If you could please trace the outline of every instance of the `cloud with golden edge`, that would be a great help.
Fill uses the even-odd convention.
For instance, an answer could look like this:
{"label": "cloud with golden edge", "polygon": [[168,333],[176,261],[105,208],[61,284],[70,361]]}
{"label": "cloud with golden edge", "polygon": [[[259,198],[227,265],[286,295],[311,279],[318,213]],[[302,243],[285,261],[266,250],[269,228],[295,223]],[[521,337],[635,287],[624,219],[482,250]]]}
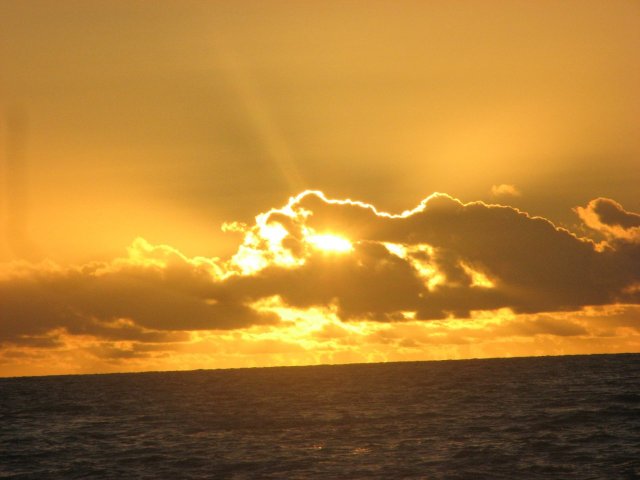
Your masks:
{"label": "cloud with golden edge", "polygon": [[[228,258],[190,258],[168,245],[154,245],[137,238],[124,258],[65,267],[49,263],[4,265],[0,274],[0,342],[4,352],[0,362],[16,362],[26,351],[34,363],[46,351],[83,363],[96,358],[104,362],[148,361],[161,368],[167,357],[182,357],[184,366],[195,366],[209,352],[224,366],[244,366],[250,357],[258,364],[351,361],[374,361],[397,358],[389,352],[406,352],[408,359],[428,351],[433,359],[440,344],[450,356],[463,356],[473,342],[508,341],[515,345],[532,338],[595,338],[638,333],[637,314],[640,301],[640,217],[610,199],[597,199],[575,210],[586,225],[608,237],[607,248],[513,207],[476,202],[464,203],[446,194],[434,193],[412,209],[396,214],[379,211],[374,205],[348,199],[329,199],[321,191],[304,191],[282,206],[257,215],[253,225],[226,223],[222,229],[242,232],[243,238],[236,252]],[[590,315],[591,309],[609,309],[622,307],[623,325],[606,327],[617,318],[614,314]]]}
{"label": "cloud with golden edge", "polygon": [[635,213],[626,211],[621,205],[613,200],[606,198],[598,198],[591,201],[584,207],[576,207],[575,210],[578,215],[588,227],[602,234],[607,238],[614,241],[619,240],[640,243],[640,215]]}

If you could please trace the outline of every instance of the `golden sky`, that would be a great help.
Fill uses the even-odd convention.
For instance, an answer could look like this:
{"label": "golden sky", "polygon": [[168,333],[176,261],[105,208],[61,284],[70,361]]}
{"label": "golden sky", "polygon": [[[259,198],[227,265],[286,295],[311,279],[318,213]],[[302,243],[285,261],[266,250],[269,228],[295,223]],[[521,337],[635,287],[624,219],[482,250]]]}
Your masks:
{"label": "golden sky", "polygon": [[0,375],[101,372],[530,355],[640,351],[640,182],[640,3],[633,1],[335,1],[25,1],[0,4]]}

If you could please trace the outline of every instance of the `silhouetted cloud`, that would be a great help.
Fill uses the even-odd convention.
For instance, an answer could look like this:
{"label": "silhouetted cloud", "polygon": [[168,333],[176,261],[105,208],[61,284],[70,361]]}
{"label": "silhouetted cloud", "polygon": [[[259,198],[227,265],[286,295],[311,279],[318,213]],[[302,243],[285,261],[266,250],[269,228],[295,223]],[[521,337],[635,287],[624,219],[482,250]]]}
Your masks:
{"label": "silhouetted cloud", "polygon": [[[285,222],[281,211],[270,212],[264,225],[282,225],[294,241],[303,241],[302,230],[311,229],[315,232],[336,232],[354,242],[353,252],[347,255],[331,255],[314,252],[300,266],[272,265],[253,274],[229,279],[223,288],[235,295],[243,295],[252,300],[278,294],[286,304],[299,308],[334,303],[342,319],[400,320],[404,318],[403,312],[412,311],[418,319],[430,320],[449,316],[468,317],[472,310],[487,310],[507,307],[516,312],[537,312],[579,309],[586,305],[601,305],[631,299],[622,292],[640,278],[637,265],[623,267],[627,260],[638,255],[636,248],[599,252],[592,241],[580,238],[542,218],[530,216],[513,208],[474,202],[465,204],[445,194],[434,194],[412,211],[396,216],[378,212],[373,206],[351,201],[330,201],[317,192],[309,192],[292,201],[287,208],[291,211]],[[491,286],[473,285],[474,272],[490,280]],[[439,281],[431,283],[420,270],[431,272],[431,280],[439,276]],[[393,253],[393,245],[405,252]]]}
{"label": "silhouetted cloud", "polygon": [[606,198],[598,198],[589,202],[586,207],[577,207],[575,210],[580,217],[587,226],[611,238],[633,241],[640,241],[640,215],[627,211],[618,203],[613,200]]}
{"label": "silhouetted cloud", "polygon": [[149,257],[145,263],[129,261],[115,261],[111,263],[93,263],[77,268],[64,269],[33,266],[23,268],[0,281],[0,342],[32,343],[48,332],[59,330],[69,334],[94,336],[111,340],[131,340],[141,342],[172,342],[189,340],[183,331],[209,329],[233,329],[255,324],[275,323],[278,319],[272,314],[258,312],[247,306],[217,300],[213,295],[213,278],[206,265],[195,265],[166,250],[166,263],[153,263]]}
{"label": "silhouetted cloud", "polygon": [[[577,312],[587,306],[640,302],[640,245],[632,240],[640,218],[609,199],[597,199],[576,211],[588,226],[626,231],[605,249],[542,218],[533,217],[512,207],[473,202],[466,204],[446,194],[433,194],[414,209],[395,215],[378,211],[374,206],[349,200],[328,200],[322,193],[309,191],[291,199],[287,206],[257,216],[255,226],[235,226],[244,232],[244,241],[234,256],[225,260],[186,257],[168,246],[152,246],[140,239],[134,243],[127,258],[70,268],[41,265],[24,265],[6,272],[0,281],[0,342],[55,348],[61,335],[86,336],[109,342],[128,341],[140,346],[189,341],[187,331],[235,330],[257,325],[278,325],[282,320],[276,311],[261,304],[270,299],[282,307],[303,310],[313,307],[329,308],[342,321],[402,322],[454,318],[474,318],[474,312],[507,309],[516,314],[542,314],[496,331],[504,335],[545,333],[560,336],[583,335],[584,325],[542,315],[546,312]],[[92,346],[101,356],[122,357],[147,355],[140,347]]]}

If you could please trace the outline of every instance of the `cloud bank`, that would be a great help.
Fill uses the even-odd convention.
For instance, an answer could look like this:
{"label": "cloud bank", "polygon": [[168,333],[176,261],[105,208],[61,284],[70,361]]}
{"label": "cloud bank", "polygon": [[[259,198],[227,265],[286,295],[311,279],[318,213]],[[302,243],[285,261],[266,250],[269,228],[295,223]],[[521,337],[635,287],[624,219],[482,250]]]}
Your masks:
{"label": "cloud bank", "polygon": [[101,340],[100,354],[107,355],[117,342],[131,342],[142,352],[193,341],[194,332],[231,332],[251,328],[284,329],[305,315],[287,319],[282,311],[323,311],[334,319],[332,332],[363,322],[398,325],[457,319],[473,324],[483,312],[509,311],[513,315],[538,315],[494,330],[503,335],[548,333],[559,336],[584,335],[585,325],[557,319],[560,312],[579,312],[595,306],[640,304],[640,216],[609,199],[598,198],[575,210],[585,224],[608,237],[605,247],[556,226],[547,219],[532,216],[513,207],[476,202],[466,203],[445,194],[432,194],[413,209],[397,214],[382,213],[372,205],[357,201],[328,199],[321,191],[305,191],[283,206],[258,215],[254,225],[228,224],[223,228],[243,232],[243,241],[232,258],[188,258],[169,246],[153,246],[141,239],[135,241],[125,258],[66,268],[48,264],[5,265],[0,278],[0,345],[58,349],[70,337]]}
{"label": "cloud bank", "polygon": [[[540,217],[533,217],[512,207],[474,202],[465,204],[445,194],[433,194],[412,210],[396,215],[379,212],[372,206],[358,202],[328,200],[319,192],[307,192],[292,200],[284,209],[272,211],[259,218],[260,229],[277,229],[281,233],[271,249],[290,262],[273,261],[249,275],[231,277],[221,285],[221,290],[245,301],[254,301],[266,296],[279,295],[287,305],[302,308],[313,305],[336,305],[341,319],[399,320],[411,312],[411,318],[430,320],[448,317],[468,318],[471,311],[508,308],[517,313],[576,310],[588,305],[602,305],[614,303],[636,303],[639,297],[628,289],[640,279],[637,244],[622,242],[600,252],[591,240],[580,238]],[[345,255],[333,255],[319,250],[304,253],[309,233],[338,233],[351,241],[354,249]],[[302,256],[304,262],[295,263]]]}

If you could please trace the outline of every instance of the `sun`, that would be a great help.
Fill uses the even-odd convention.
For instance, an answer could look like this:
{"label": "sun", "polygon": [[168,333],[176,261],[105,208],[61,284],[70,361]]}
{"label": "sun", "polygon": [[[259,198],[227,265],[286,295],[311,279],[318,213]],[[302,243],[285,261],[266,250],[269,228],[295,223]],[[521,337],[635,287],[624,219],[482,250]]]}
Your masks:
{"label": "sun", "polygon": [[353,245],[349,240],[341,236],[327,233],[328,234],[316,234],[306,237],[307,242],[311,244],[315,248],[326,252],[337,253],[345,253],[353,250]]}

